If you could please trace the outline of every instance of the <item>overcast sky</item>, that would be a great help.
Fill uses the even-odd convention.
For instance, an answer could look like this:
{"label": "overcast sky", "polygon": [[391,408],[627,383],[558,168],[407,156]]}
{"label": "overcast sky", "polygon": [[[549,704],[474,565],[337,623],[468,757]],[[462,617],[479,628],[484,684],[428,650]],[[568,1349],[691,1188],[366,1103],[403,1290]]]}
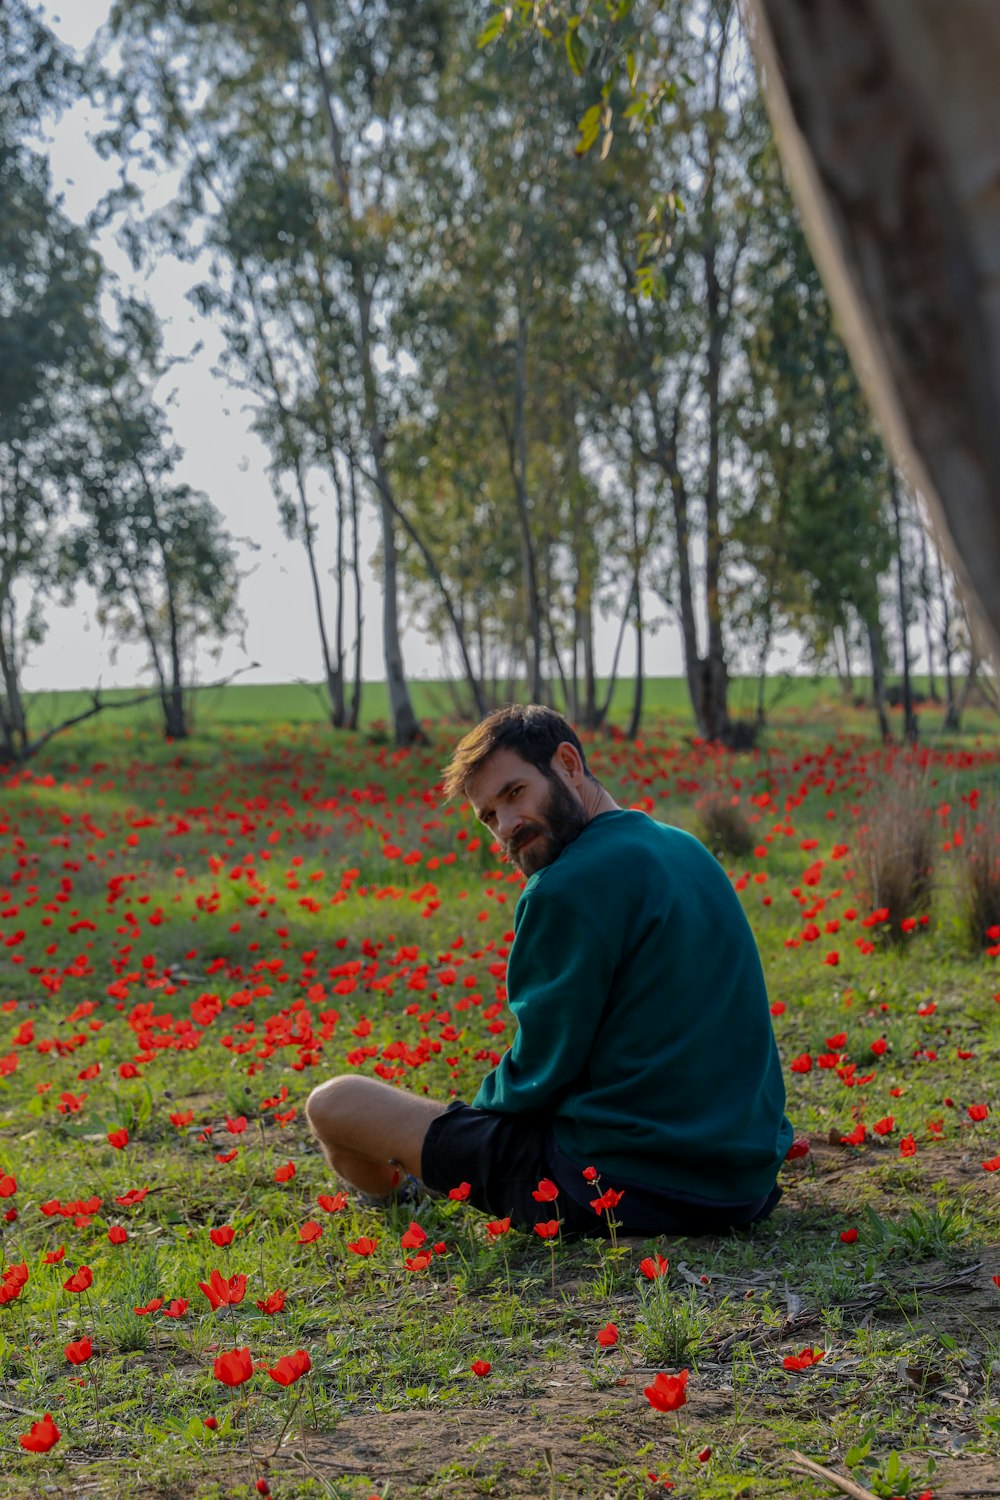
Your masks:
{"label": "overcast sky", "polygon": [[[205,348],[171,374],[176,396],[170,410],[175,437],[186,454],[178,476],[210,497],[235,535],[250,538],[256,548],[242,548],[243,582],[240,601],[248,621],[244,645],[231,640],[218,663],[207,657],[198,665],[201,680],[209,680],[255,662],[260,665],[243,680],[261,683],[319,679],[318,645],[304,550],[283,538],[265,468],[265,450],[250,431],[244,396],[212,372],[220,338],[184,298],[199,276],[195,267],[163,262],[149,278],[136,281],[123,253],[108,235],[99,244],[109,268],[151,301],[165,325],[169,350],[187,356],[201,340]],[[139,647],[115,647],[96,619],[93,595],[81,588],[73,607],[47,606],[48,633],[44,642],[33,650],[23,678],[28,689],[128,685],[144,680],[144,654]],[[115,178],[114,164],[102,162],[86,139],[101,120],[83,105],[53,128],[50,151],[54,183],[70,216],[81,221]],[[41,7],[46,21],[69,46],[85,48],[109,12],[110,0],[66,0],[62,6],[49,2]],[[366,679],[382,678],[381,602],[369,562],[377,542],[377,530],[370,506],[363,547],[367,575],[363,665]],[[677,630],[668,626],[648,643],[646,670],[649,675],[674,675],[682,669]],[[405,668],[412,677],[441,675],[441,661],[435,646],[412,628],[404,637]],[[598,627],[598,666],[608,668],[617,627],[613,620]],[[630,641],[622,660],[622,672],[630,671],[634,658]]]}

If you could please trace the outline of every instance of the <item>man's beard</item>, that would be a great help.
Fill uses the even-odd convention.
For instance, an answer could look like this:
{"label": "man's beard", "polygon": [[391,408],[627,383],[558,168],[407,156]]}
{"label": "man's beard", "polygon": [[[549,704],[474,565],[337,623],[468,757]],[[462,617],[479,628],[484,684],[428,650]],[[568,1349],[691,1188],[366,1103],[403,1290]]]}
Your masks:
{"label": "man's beard", "polygon": [[567,845],[576,838],[588,821],[583,806],[561,780],[552,776],[548,799],[539,819],[532,819],[521,827],[514,838],[502,842],[502,856],[528,876],[552,863]]}

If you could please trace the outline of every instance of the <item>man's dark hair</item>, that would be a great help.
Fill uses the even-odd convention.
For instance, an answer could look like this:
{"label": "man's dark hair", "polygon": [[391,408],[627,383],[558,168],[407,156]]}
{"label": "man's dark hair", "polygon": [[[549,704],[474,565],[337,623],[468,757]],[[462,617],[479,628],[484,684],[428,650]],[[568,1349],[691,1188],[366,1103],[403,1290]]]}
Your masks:
{"label": "man's dark hair", "polygon": [[574,728],[561,714],[545,705],[506,705],[492,712],[461,740],[444,772],[444,789],[448,798],[464,795],[469,778],[496,752],[502,749],[511,749],[546,775],[551,775],[551,759],[562,742],[569,742],[580,754],[585,774],[593,780],[582,746]]}

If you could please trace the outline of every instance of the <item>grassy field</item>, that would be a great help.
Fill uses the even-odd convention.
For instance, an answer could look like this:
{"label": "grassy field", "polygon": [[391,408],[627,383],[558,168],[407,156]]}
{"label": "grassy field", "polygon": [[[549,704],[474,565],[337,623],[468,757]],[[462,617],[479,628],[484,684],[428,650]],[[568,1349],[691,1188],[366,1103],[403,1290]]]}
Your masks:
{"label": "grassy field", "polygon": [[[322,687],[304,682],[289,684],[237,684],[200,690],[194,695],[194,719],[198,730],[209,732],[216,726],[267,723],[322,724],[328,718]],[[786,716],[817,711],[833,720],[843,708],[835,679],[820,677],[776,678],[768,687],[766,700],[781,721]],[[52,724],[84,711],[92,700],[85,692],[38,692],[28,697],[33,732],[39,733]],[[684,720],[690,715],[687,691],[683,678],[650,678],[644,687],[644,711],[650,721],[668,715]],[[454,716],[453,696],[444,682],[416,680],[410,684],[414,708],[421,720],[433,725]],[[389,710],[384,682],[363,684],[362,727],[387,721]],[[115,724],[156,729],[158,706],[152,701],[133,707],[112,710],[104,717]],[[757,683],[754,679],[734,678],[731,685],[731,711],[738,716],[752,717],[756,711]],[[625,723],[631,710],[633,685],[627,680],[616,683],[610,714],[612,722]],[[121,704],[143,693],[145,689],[107,689],[101,697],[110,704]],[[928,729],[933,731],[943,715],[940,707],[929,702],[923,711]],[[856,683],[858,694],[868,693],[868,683],[862,678]],[[917,678],[914,690],[925,691],[927,682]],[[599,698],[607,687],[601,683]]]}
{"label": "grassy field", "polygon": [[[320,1078],[352,1069],[443,1097],[466,1097],[511,1037],[502,981],[520,875],[504,866],[465,810],[442,804],[436,785],[455,733],[423,699],[433,743],[405,752],[367,736],[335,737],[309,716],[310,690],[240,688],[205,704],[194,740],[167,747],[149,720],[107,717],[53,743],[46,757],[4,778],[0,817],[0,1211],[0,1439],[4,1495],[434,1497],[579,1496],[817,1497],[850,1479],[854,1494],[944,1500],[1000,1494],[1000,1088],[1000,911],[969,926],[968,858],[999,800],[1000,744],[984,714],[963,737],[908,754],[873,742],[869,712],[836,709],[827,695],[783,707],[758,751],[730,757],[691,743],[687,718],[659,712],[636,746],[607,734],[588,743],[592,767],[620,802],[706,834],[732,877],[761,947],[799,1149],[782,1171],[783,1203],[757,1230],[719,1239],[545,1242],[528,1233],[496,1234],[459,1200],[384,1215],[338,1194],[304,1125],[303,1099]],[[923,829],[934,886],[885,916],[869,886],[873,832],[888,809],[897,830]],[[672,1415],[653,1409],[645,1388],[687,1369],[686,1402]],[[643,1274],[649,1256],[668,1261],[664,1275]]]}

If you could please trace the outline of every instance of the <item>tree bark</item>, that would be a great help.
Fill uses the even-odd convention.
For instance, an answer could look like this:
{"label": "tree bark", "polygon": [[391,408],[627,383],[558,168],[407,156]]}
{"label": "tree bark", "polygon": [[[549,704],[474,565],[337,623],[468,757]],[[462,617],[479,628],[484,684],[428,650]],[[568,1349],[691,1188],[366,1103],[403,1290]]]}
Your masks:
{"label": "tree bark", "polygon": [[1000,178],[1000,134],[996,122],[996,60],[1000,46],[1000,11],[993,0],[908,0],[904,6],[877,0],[754,0],[753,37],[775,133],[813,250],[856,367],[863,376],[887,439],[914,486],[925,496],[963,593],[977,604],[981,638],[1000,651],[1000,304],[995,296],[996,183]]}

